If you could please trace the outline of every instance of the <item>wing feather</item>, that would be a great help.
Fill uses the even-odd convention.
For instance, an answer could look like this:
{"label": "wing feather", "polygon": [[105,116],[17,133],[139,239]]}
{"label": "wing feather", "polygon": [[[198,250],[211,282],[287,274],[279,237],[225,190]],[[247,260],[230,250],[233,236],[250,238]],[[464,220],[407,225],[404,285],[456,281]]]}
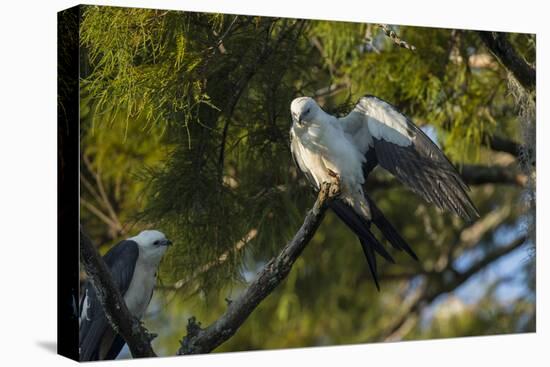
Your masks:
{"label": "wing feather", "polygon": [[[103,357],[99,355],[102,340],[107,331],[112,330],[107,320],[94,288],[90,282],[87,282],[81,302],[81,318],[79,336],[80,357],[81,361],[97,360]],[[139,254],[139,250],[137,245],[134,241],[126,240],[119,243],[109,250],[103,258],[105,262],[110,270],[115,284],[123,295],[127,290],[132,279],[136,261]],[[119,339],[109,350],[107,358],[114,358],[113,355],[118,355],[122,346]]]}
{"label": "wing feather", "polygon": [[[390,104],[374,96],[366,96],[361,98],[356,107],[349,115],[341,119],[345,131],[353,136],[364,136],[364,129],[368,129],[371,141],[366,146],[364,154],[371,154],[374,149],[378,164],[395,176],[411,190],[439,208],[448,210],[468,220],[472,220],[479,216],[478,212],[468,195],[469,189],[449,160],[437,146],[422,130]],[[370,171],[366,171],[364,175],[368,175]],[[362,121],[362,126],[357,122]]]}
{"label": "wing feather", "polygon": [[303,146],[295,136],[294,132],[291,128],[290,135],[290,147],[293,159],[298,168],[304,173],[307,179],[312,186],[319,190],[320,184],[310,170],[309,165],[303,160],[308,159],[310,153],[306,152]]}

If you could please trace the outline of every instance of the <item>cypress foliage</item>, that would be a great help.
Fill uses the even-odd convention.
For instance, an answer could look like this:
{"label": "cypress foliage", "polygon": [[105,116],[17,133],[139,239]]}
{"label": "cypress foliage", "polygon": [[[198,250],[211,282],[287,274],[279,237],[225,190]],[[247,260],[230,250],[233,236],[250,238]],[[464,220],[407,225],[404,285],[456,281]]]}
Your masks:
{"label": "cypress foliage", "polygon": [[[426,125],[452,160],[461,163],[488,162],[482,143],[494,133],[518,138],[517,108],[507,89],[507,73],[491,59],[483,59],[483,44],[472,31],[397,26],[400,37],[415,46],[416,51],[399,47],[376,25],[157,10],[86,6],[81,29],[82,59],[82,106],[84,154],[91,162],[90,171],[84,175],[93,181],[93,172],[100,170],[108,185],[119,188],[119,194],[111,198],[125,214],[120,222],[134,221],[137,226],[155,226],[163,229],[176,244],[162,269],[162,278],[165,283],[194,279],[194,289],[216,289],[242,276],[242,266],[271,256],[295,231],[306,209],[313,201],[310,189],[295,168],[288,149],[289,105],[293,97],[315,94],[328,112],[346,114],[361,95],[368,93],[377,95],[395,104],[420,125]],[[528,58],[534,58],[534,39],[529,35],[517,35],[512,39]],[[393,206],[405,193],[399,189],[380,198],[380,207],[391,215]],[[445,224],[457,232],[458,226],[449,219],[433,218],[445,239]],[[402,222],[405,236],[423,236]],[[489,199],[474,192],[481,207],[491,205]],[[131,229],[123,226],[111,239]],[[241,251],[243,239],[251,241]],[[94,222],[88,212],[82,217]]]}

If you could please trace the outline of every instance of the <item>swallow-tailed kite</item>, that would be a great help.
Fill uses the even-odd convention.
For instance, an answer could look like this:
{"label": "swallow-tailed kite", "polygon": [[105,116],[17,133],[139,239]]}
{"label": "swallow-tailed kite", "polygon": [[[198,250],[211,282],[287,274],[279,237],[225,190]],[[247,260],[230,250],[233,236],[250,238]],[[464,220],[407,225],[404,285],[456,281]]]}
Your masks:
{"label": "swallow-tailed kite", "polygon": [[[121,293],[129,310],[136,318],[141,319],[148,306],[151,299],[156,281],[158,265],[167,248],[171,243],[162,232],[154,230],[146,230],[135,236],[122,241],[110,249],[103,258],[109,269],[114,281]],[[80,304],[80,321],[79,344],[81,361],[115,359],[124,345],[124,339],[114,331],[109,324],[92,285],[88,282],[84,290]]]}
{"label": "swallow-tailed kite", "polygon": [[353,110],[346,117],[338,118],[324,112],[311,97],[298,97],[291,102],[292,126],[290,132],[292,154],[298,166],[310,182],[318,191],[321,183],[337,180],[340,186],[340,196],[329,204],[339,218],[358,236],[367,260],[371,273],[378,289],[375,251],[389,261],[395,262],[370,230],[371,222],[375,224],[393,247],[404,251],[417,260],[416,255],[365,192],[363,186],[370,172],[378,165],[390,172],[411,190],[439,208],[446,209],[470,221],[479,216],[467,193],[469,189],[453,166],[439,148],[409,119],[389,103],[376,97],[367,95],[361,98]]}

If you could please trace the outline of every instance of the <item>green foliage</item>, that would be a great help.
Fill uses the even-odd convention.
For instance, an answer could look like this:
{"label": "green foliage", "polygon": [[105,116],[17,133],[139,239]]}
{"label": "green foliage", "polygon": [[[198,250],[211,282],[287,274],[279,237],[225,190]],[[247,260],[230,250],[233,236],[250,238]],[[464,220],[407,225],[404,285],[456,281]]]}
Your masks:
{"label": "green foliage", "polygon": [[[517,108],[507,89],[507,73],[489,56],[474,32],[457,30],[397,27],[400,37],[416,47],[416,52],[397,47],[376,25],[185,12],[86,6],[81,27],[81,97],[83,175],[95,188],[99,175],[107,198],[83,186],[82,196],[107,216],[106,220],[83,205],[81,219],[97,242],[108,244],[148,226],[162,229],[175,243],[163,262],[160,273],[163,286],[183,285],[174,291],[157,291],[156,303],[169,305],[152,321],[154,330],[161,334],[155,347],[167,353],[174,350],[189,316],[194,315],[206,325],[216,319],[225,308],[224,298],[238,296],[247,278],[292,237],[315,196],[292,162],[288,146],[289,102],[298,95],[313,95],[330,113],[345,114],[362,94],[374,94],[396,105],[420,125],[431,127],[445,151],[454,162],[492,162],[497,156],[482,145],[493,133],[518,140]],[[384,340],[396,314],[406,311],[403,303],[414,287],[410,277],[384,280],[380,294],[372,286],[361,250],[352,234],[330,214],[282,287],[264,301],[234,337],[220,351],[271,348]],[[443,215],[401,187],[372,191],[374,199],[420,256],[420,265],[397,253],[398,265],[379,264],[381,274],[437,271],[442,255],[456,244],[465,225],[452,215]],[[473,312],[461,314],[470,324],[426,330],[413,327],[404,338],[470,335],[494,321],[479,312],[494,312],[506,320],[487,330],[491,332],[517,332],[514,319],[533,312],[526,304],[508,313],[491,294]],[[521,213],[516,204],[520,194],[518,188],[487,185],[473,190],[472,197],[483,214],[506,206],[510,211],[498,226],[517,226]],[[511,39],[531,62],[534,58],[534,36],[514,35]],[[491,230],[479,240],[479,248],[485,253],[495,247]],[[418,276],[433,287],[440,286],[442,279]],[[373,42],[369,46],[364,39],[367,33]]]}
{"label": "green foliage", "polygon": [[[141,178],[150,170],[159,165],[161,160],[174,148],[161,139],[163,126],[155,124],[151,125],[143,118],[134,119],[132,124],[127,124],[126,111],[111,111],[101,114],[94,114],[90,98],[84,95],[81,99],[80,113],[81,123],[81,220],[87,223],[86,227],[94,239],[101,244],[110,244],[120,236],[136,231],[136,222],[145,205],[144,194],[147,181]],[[97,211],[101,212],[104,216],[98,216]]]}

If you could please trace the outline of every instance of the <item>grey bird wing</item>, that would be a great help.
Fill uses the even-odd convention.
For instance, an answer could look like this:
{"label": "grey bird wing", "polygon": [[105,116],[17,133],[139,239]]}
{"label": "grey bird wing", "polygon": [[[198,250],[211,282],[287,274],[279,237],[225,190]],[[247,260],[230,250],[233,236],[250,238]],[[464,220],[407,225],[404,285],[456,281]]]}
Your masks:
{"label": "grey bird wing", "polygon": [[[80,357],[81,361],[99,360],[103,358],[108,359],[115,359],[125,343],[119,335],[112,335],[113,331],[107,320],[94,288],[92,284],[88,281],[85,287],[84,291],[80,304],[80,326],[79,337]],[[139,250],[136,242],[129,240],[124,240],[113,247],[107,252],[103,258],[111,273],[112,278],[122,295],[127,291],[132,279],[137,259],[139,254]],[[108,345],[104,345],[104,339]]]}
{"label": "grey bird wing", "polygon": [[454,167],[440,149],[430,139],[426,134],[404,115],[389,103],[373,96],[366,96],[361,98],[353,111],[347,116],[341,119],[345,131],[352,136],[353,140],[367,157],[368,165],[365,169],[366,177],[374,167],[373,160],[395,176],[410,189],[430,203],[434,203],[439,208],[448,210],[470,221],[478,217],[478,212],[467,193],[469,189]]}

